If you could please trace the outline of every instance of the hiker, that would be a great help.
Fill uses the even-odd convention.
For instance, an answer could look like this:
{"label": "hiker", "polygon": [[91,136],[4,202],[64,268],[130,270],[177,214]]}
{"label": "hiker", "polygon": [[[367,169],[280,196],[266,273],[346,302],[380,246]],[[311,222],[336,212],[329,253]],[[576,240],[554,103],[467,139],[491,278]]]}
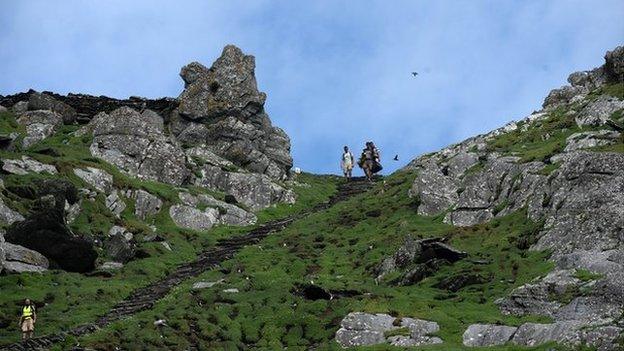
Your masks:
{"label": "hiker", "polygon": [[352,170],[354,166],[355,160],[353,155],[349,150],[348,146],[344,146],[343,151],[344,149],[344,151],[341,158],[341,167],[344,175],[347,180],[350,180],[352,176]]}
{"label": "hiker", "polygon": [[26,340],[33,337],[34,327],[37,318],[34,304],[31,303],[30,299],[25,299],[22,307],[20,312],[21,312],[19,320],[20,320],[20,326],[22,333],[22,340]]}
{"label": "hiker", "polygon": [[380,163],[380,152],[375,146],[373,142],[369,141],[370,142],[366,142],[366,146],[363,150],[359,161],[359,165],[364,171],[368,180],[371,181],[373,180],[373,175],[378,172],[383,168]]}

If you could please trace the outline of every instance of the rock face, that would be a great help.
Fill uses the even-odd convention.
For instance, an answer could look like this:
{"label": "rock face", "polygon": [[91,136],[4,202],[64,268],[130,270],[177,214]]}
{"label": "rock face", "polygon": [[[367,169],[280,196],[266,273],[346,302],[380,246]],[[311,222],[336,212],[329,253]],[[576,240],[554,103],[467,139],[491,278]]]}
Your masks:
{"label": "rock face", "polygon": [[237,202],[241,203],[253,210],[257,210],[265,208],[273,204],[281,202],[288,203],[294,203],[295,199],[294,192],[275,183],[266,175],[251,173],[229,172],[213,166],[205,165],[201,170],[202,177],[197,180],[196,184],[207,188],[225,192],[233,196]]}
{"label": "rock face", "polygon": [[164,134],[160,125],[149,116],[138,112],[130,108],[122,107],[109,114],[101,113],[94,118],[89,125],[94,137],[90,150],[92,155],[102,159],[118,167],[123,171],[131,175],[144,179],[162,182],[180,186],[189,176],[189,171],[186,167],[184,154],[181,148],[176,142],[171,140]]}
{"label": "rock face", "polygon": [[[169,212],[171,217],[176,225],[185,228],[197,230],[206,230],[211,229],[214,225],[219,224],[242,226],[254,224],[257,219],[255,215],[240,208],[234,205],[217,200],[210,196],[203,194],[196,196],[186,193],[180,193],[179,196],[182,204],[171,206]],[[198,206],[205,207],[202,211]]]}
{"label": "rock face", "polygon": [[[524,209],[529,219],[541,224],[531,236],[518,242],[518,248],[550,251],[556,268],[546,276],[514,289],[509,295],[496,301],[502,313],[516,315],[544,315],[554,319],[552,324],[524,324],[520,328],[477,324],[470,327],[464,335],[464,344],[468,346],[500,345],[509,342],[521,345],[532,346],[552,341],[572,345],[588,345],[601,350],[611,350],[621,329],[618,322],[624,310],[624,300],[619,292],[624,290],[624,155],[616,152],[599,152],[591,148],[622,143],[619,122],[613,119],[624,107],[624,102],[617,97],[606,95],[601,88],[606,84],[622,83],[622,63],[624,51],[621,47],[607,54],[606,65],[591,71],[573,73],[568,79],[571,85],[552,91],[546,99],[543,110],[484,135],[480,135],[413,161],[406,168],[417,174],[410,191],[420,215],[444,215],[444,222],[457,226],[471,226]],[[535,136],[536,140],[546,142],[555,137],[554,133],[565,133],[547,156],[527,157],[521,146],[497,149],[499,137],[513,137],[547,128],[549,123],[559,123],[559,127]],[[396,266],[395,259],[383,263],[380,273]],[[579,272],[589,272],[595,275],[592,279],[578,279]],[[452,287],[461,280],[440,281]],[[577,128],[578,132],[570,133],[568,128]]]}
{"label": "rock face", "polygon": [[[351,312],[341,322],[341,327],[336,333],[335,340],[344,348],[359,346],[364,346],[388,343],[397,346],[408,347],[442,343],[441,339],[429,335],[439,331],[439,327],[437,323],[428,321],[410,318],[406,318],[398,319],[386,314],[372,314],[360,312]],[[397,335],[386,337],[386,333],[400,329],[405,330],[405,335]]]}

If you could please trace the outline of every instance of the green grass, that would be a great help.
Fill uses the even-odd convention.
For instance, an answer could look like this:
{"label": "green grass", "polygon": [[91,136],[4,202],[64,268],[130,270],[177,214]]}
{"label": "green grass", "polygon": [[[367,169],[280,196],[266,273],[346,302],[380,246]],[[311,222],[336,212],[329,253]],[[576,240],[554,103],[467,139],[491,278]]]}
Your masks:
{"label": "green grass", "polygon": [[[89,166],[103,169],[113,175],[113,183],[117,189],[143,189],[161,198],[164,203],[161,212],[142,221],[134,215],[134,201],[124,198],[127,206],[118,219],[104,206],[104,194],[98,194],[93,202],[83,199],[81,213],[70,226],[74,233],[95,239],[102,240],[112,225],[121,225],[133,232],[138,242],[138,247],[151,257],[130,262],[110,278],[92,277],[59,271],[50,271],[43,274],[29,274],[0,276],[0,319],[13,320],[16,315],[19,301],[26,297],[47,305],[39,309],[38,334],[54,333],[82,323],[94,321],[100,315],[135,289],[163,277],[179,265],[194,259],[199,252],[213,245],[218,238],[239,234],[250,228],[218,226],[210,231],[196,231],[179,228],[172,221],[168,213],[169,207],[179,201],[178,195],[180,188],[157,182],[139,180],[122,173],[115,167],[91,156],[88,148],[91,142],[91,136],[74,136],[78,126],[64,126],[53,136],[24,150],[4,151],[0,154],[4,158],[18,158],[25,154],[42,162],[56,165],[60,175],[30,174],[24,176],[3,175],[4,186],[34,186],[41,180],[51,178],[62,178],[68,180],[78,187],[91,187],[72,173],[74,169]],[[281,205],[258,212],[259,223],[302,211],[328,199],[336,191],[337,177],[325,177],[301,174],[298,181],[310,187],[294,187],[299,199],[295,205]],[[4,189],[0,195],[8,205],[26,215],[33,202]],[[142,238],[151,231],[149,224],[157,227],[157,233],[169,243],[173,250],[168,252],[160,243],[143,243]],[[12,114],[8,113],[0,116],[0,132],[22,131],[20,126],[16,124]],[[0,329],[0,344],[16,341],[20,338],[14,322],[8,328]],[[186,190],[193,194],[205,193],[220,199],[224,198],[222,193],[189,185]],[[98,247],[99,263],[107,260],[104,250]]]}
{"label": "green grass", "polygon": [[[468,325],[476,322],[516,325],[529,321],[548,322],[547,318],[534,316],[518,317],[501,315],[493,301],[506,295],[512,289],[552,270],[547,252],[529,252],[519,249],[517,243],[522,237],[534,232],[538,224],[530,222],[523,211],[499,218],[487,224],[466,228],[457,228],[444,224],[441,217],[422,217],[417,215],[407,192],[415,175],[408,173],[399,173],[388,178],[372,191],[296,222],[284,231],[270,236],[258,245],[245,248],[233,259],[226,262],[218,269],[204,273],[197,281],[225,279],[224,283],[205,290],[192,291],[188,281],[176,289],[152,309],[80,339],[81,344],[106,349],[119,345],[125,349],[185,349],[192,345],[211,350],[250,349],[303,349],[336,350],[341,348],[332,340],[341,319],[349,312],[358,311],[389,313],[396,316],[422,318],[438,322],[442,328],[438,334],[446,342],[442,345],[419,348],[429,350],[467,350],[461,344],[461,336]],[[399,247],[408,233],[417,237],[448,237],[451,245],[470,253],[470,257],[492,262],[484,265],[476,265],[467,260],[443,268],[434,276],[412,286],[394,287],[385,280],[377,284],[373,272],[375,266]],[[295,285],[312,281],[328,289],[350,289],[362,292],[360,296],[331,300],[308,301],[291,293]],[[488,282],[464,288],[455,294],[432,287],[440,278],[471,272],[491,277]],[[171,327],[162,329],[162,338],[152,325],[153,320],[165,318]],[[553,345],[530,348],[506,346],[488,350],[548,350]],[[364,350],[392,350],[389,346],[358,348]],[[221,291],[227,288],[237,288],[241,293],[229,294]]]}
{"label": "green grass", "polygon": [[586,269],[577,269],[575,272],[574,277],[584,282],[587,282],[600,279],[603,278],[603,274],[594,273]]}
{"label": "green grass", "polygon": [[521,158],[520,162],[541,161],[547,161],[552,155],[562,152],[566,145],[566,138],[580,130],[574,121],[574,117],[566,114],[566,109],[561,107],[551,112],[548,117],[543,120],[534,122],[524,131],[520,128],[508,133],[503,134],[490,141],[488,145],[489,151],[495,151],[502,152],[506,154],[520,156]]}

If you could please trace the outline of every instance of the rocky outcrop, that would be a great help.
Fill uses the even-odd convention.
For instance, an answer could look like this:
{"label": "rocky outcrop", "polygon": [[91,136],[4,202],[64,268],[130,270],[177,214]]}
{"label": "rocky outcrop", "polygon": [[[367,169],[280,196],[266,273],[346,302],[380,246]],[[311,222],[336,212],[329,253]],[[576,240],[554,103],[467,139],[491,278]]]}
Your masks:
{"label": "rocky outcrop", "polygon": [[216,199],[206,194],[202,194],[195,196],[188,193],[180,193],[179,196],[182,204],[172,205],[169,211],[172,219],[179,227],[197,230],[207,230],[218,224],[241,226],[255,224],[257,219],[255,215],[236,206]]}
{"label": "rocky outcrop", "polygon": [[65,223],[64,212],[64,201],[73,202],[72,199],[62,198],[62,205],[58,205],[62,193],[58,193],[45,196],[38,201],[31,214],[23,221],[15,223],[8,228],[5,238],[8,242],[26,247],[42,254],[49,259],[52,267],[57,267],[68,271],[85,272],[93,270],[97,254],[90,242],[74,235]]}
{"label": "rocky outcrop", "polygon": [[194,207],[183,205],[174,205],[170,207],[169,214],[176,225],[180,227],[196,230],[210,230],[218,221],[219,212],[218,209],[209,207],[203,210],[198,209]]}
{"label": "rocky outcrop", "polygon": [[442,339],[429,335],[439,331],[439,327],[437,323],[413,318],[396,318],[386,314],[372,314],[360,312],[351,312],[341,322],[341,327],[336,333],[335,339],[338,344],[344,348],[382,344],[390,344],[394,346],[405,347],[428,345],[442,343]]}
{"label": "rocky outcrop", "polygon": [[607,76],[611,81],[616,82],[620,82],[624,81],[624,46],[619,46],[613,50],[606,53],[605,58],[605,62],[604,69]]}
{"label": "rocky outcrop", "polygon": [[598,131],[592,131],[576,133],[570,136],[566,140],[566,146],[563,152],[569,152],[578,150],[594,148],[599,146],[603,146],[615,144],[621,136],[620,132],[609,130],[602,130]]}
{"label": "rocky outcrop", "polygon": [[622,329],[617,327],[605,326],[588,327],[578,322],[558,322],[549,324],[526,323],[518,327],[476,324],[469,327],[463,335],[463,342],[465,346],[477,347],[503,345],[508,343],[530,347],[552,342],[579,348],[582,345],[601,351],[616,350],[616,344]]}
{"label": "rocky outcrop", "polygon": [[44,256],[37,252],[18,245],[16,245],[9,243],[0,243],[1,244],[5,253],[5,259],[3,265],[5,273],[43,272],[49,268],[49,262]]}
{"label": "rocky outcrop", "polygon": [[41,173],[46,172],[50,174],[57,174],[58,172],[55,166],[41,163],[27,156],[22,156],[22,159],[2,159],[2,170],[7,173],[21,175],[27,174],[31,172],[36,173]]}
{"label": "rocky outcrop", "polygon": [[93,187],[100,192],[108,194],[112,190],[113,182],[113,176],[105,171],[98,168],[91,167],[87,167],[84,169],[74,169],[74,174]]}
{"label": "rocky outcrop", "polygon": [[47,94],[33,91],[29,96],[28,105],[28,110],[46,110],[54,112],[59,114],[62,116],[62,120],[64,124],[71,124],[75,122],[76,116],[76,111],[70,106],[62,102]]}
{"label": "rocky outcrop", "polygon": [[[258,90],[255,78],[255,64],[253,56],[245,55],[239,48],[230,45],[225,47],[220,58],[209,68],[195,62],[183,67],[180,74],[186,86],[178,99],[151,100],[135,97],[123,100],[77,94],[63,96],[52,93],[31,91],[10,96],[0,97],[0,104],[11,107],[28,130],[24,144],[30,145],[52,134],[64,123],[90,123],[74,135],[92,134],[93,140],[90,149],[92,155],[114,165],[130,176],[174,185],[199,184],[231,194],[241,203],[256,211],[279,202],[293,202],[295,194],[277,183],[286,179],[292,166],[289,137],[283,131],[273,125],[264,110],[266,95]],[[100,191],[109,194],[109,176],[94,168],[76,169],[75,174]],[[10,148],[14,138],[7,136],[3,141]],[[217,181],[220,176],[228,179]],[[203,177],[194,177],[203,172]]]}
{"label": "rocky outcrop", "polygon": [[400,277],[392,281],[393,284],[400,285],[411,285],[419,282],[425,278],[434,274],[441,267],[453,263],[466,257],[466,253],[455,249],[445,244],[441,239],[436,238],[415,240],[409,235],[405,242],[392,256],[385,259],[376,269],[377,280],[381,279],[386,275],[397,270],[402,272]]}
{"label": "rocky outcrop", "polygon": [[[610,53],[604,66],[591,71],[573,73],[568,79],[571,85],[551,92],[544,104],[545,109],[484,135],[475,137],[412,161],[406,168],[417,173],[410,191],[420,215],[445,215],[444,221],[455,226],[470,226],[525,209],[529,219],[540,225],[517,243],[520,249],[550,250],[555,267],[549,274],[517,288],[496,302],[503,313],[513,315],[543,315],[554,319],[552,324],[526,324],[519,327],[472,325],[464,335],[464,344],[468,346],[500,345],[508,342],[528,346],[549,342],[596,347],[601,350],[611,350],[621,327],[617,322],[624,311],[624,300],[615,292],[624,290],[624,254],[622,250],[624,243],[624,154],[613,152],[596,152],[593,148],[621,143],[621,135],[611,118],[624,107],[624,101],[603,93],[602,85],[623,81],[615,72],[624,54],[621,47]],[[535,143],[546,142],[557,133],[569,133],[567,139],[550,144],[552,154],[539,158],[527,158],[521,144],[503,148],[507,154],[498,153],[496,143],[508,135],[513,139],[523,133],[532,133]],[[557,122],[559,130],[539,130]],[[572,135],[567,128],[583,128]],[[450,281],[449,288],[462,281]]]}
{"label": "rocky outcrop", "polygon": [[104,248],[107,254],[114,262],[125,263],[129,261],[134,257],[135,253],[135,248],[132,242],[132,234],[125,231],[125,229],[121,227],[122,231],[114,231],[110,238],[106,240]]}
{"label": "rocky outcrop", "polygon": [[232,45],[227,45],[221,55],[209,69],[196,62],[190,64],[182,68],[180,75],[185,83],[185,88],[180,97],[179,113],[185,117],[193,120],[208,119],[226,115],[236,116],[241,115],[252,115],[262,110],[267,95],[258,91],[255,76],[255,57],[248,55],[244,55],[240,49]]}
{"label": "rocky outcrop", "polygon": [[508,342],[519,328],[507,326],[497,325],[473,324],[463,333],[463,343],[465,346],[478,347],[502,345]]}
{"label": "rocky outcrop", "polygon": [[624,101],[623,101],[611,96],[600,96],[595,100],[588,103],[578,114],[575,118],[577,125],[581,127],[586,126],[600,126],[605,125],[614,112],[624,109]]}
{"label": "rocky outcrop", "polygon": [[126,197],[133,199],[135,202],[134,209],[135,207],[135,214],[139,219],[144,220],[148,217],[157,214],[161,209],[164,203],[157,196],[153,195],[148,192],[144,190],[138,189],[140,190],[131,190],[126,192]]}
{"label": "rocky outcrop", "polygon": [[275,180],[282,180],[287,176],[292,165],[292,159],[290,155],[290,142],[287,135],[280,129],[271,125],[271,121],[264,112],[263,107],[266,97],[264,93],[258,91],[254,73],[255,63],[253,56],[244,55],[240,49],[230,45],[225,47],[221,56],[209,69],[198,63],[193,63],[184,67],[180,74],[185,82],[185,88],[179,98],[180,104],[177,111],[172,117],[172,130],[180,142],[186,145],[201,145],[209,151],[229,160],[238,166],[252,172],[264,174]]}
{"label": "rocky outcrop", "polygon": [[90,149],[93,156],[100,158],[118,167],[126,173],[139,178],[162,182],[180,186],[189,177],[189,171],[186,167],[185,156],[180,146],[164,134],[160,124],[148,114],[142,114],[130,108],[123,107],[114,111],[110,114],[100,113],[92,120],[88,127],[92,131],[94,139]]}
{"label": "rocky outcrop", "polygon": [[25,127],[26,131],[26,135],[22,142],[23,147],[26,148],[40,141],[41,141],[55,133],[63,124],[63,116],[53,111],[41,110],[34,111],[29,111],[22,114],[18,117],[17,122]]}
{"label": "rocky outcrop", "polygon": [[224,192],[231,195],[240,203],[255,211],[268,207],[276,203],[294,203],[296,198],[294,192],[275,183],[267,176],[262,174],[224,171],[220,168],[208,165],[205,165],[200,169],[201,177],[196,180],[196,185],[202,186],[211,189]]}

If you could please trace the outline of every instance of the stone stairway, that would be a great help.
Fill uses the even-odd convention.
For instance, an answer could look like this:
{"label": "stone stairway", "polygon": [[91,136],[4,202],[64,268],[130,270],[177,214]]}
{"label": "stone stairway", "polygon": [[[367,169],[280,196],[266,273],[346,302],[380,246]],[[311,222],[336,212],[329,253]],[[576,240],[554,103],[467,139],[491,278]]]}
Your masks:
{"label": "stone stairway", "polygon": [[64,341],[68,335],[76,337],[91,333],[118,320],[152,308],[156,302],[164,297],[175,287],[186,280],[218,266],[223,262],[231,258],[245,246],[256,244],[272,233],[281,231],[295,221],[326,209],[341,201],[347,200],[351,197],[368,191],[374,184],[361,177],[357,177],[348,182],[341,183],[336,194],[332,196],[328,202],[320,204],[305,212],[289,216],[285,218],[268,222],[253,229],[246,233],[235,237],[218,240],[216,245],[202,252],[196,260],[182,265],[164,278],[134,291],[126,298],[114,306],[105,314],[92,323],[77,326],[69,330],[34,338],[26,341],[0,346],[0,351],[19,351],[48,349],[54,344]]}

